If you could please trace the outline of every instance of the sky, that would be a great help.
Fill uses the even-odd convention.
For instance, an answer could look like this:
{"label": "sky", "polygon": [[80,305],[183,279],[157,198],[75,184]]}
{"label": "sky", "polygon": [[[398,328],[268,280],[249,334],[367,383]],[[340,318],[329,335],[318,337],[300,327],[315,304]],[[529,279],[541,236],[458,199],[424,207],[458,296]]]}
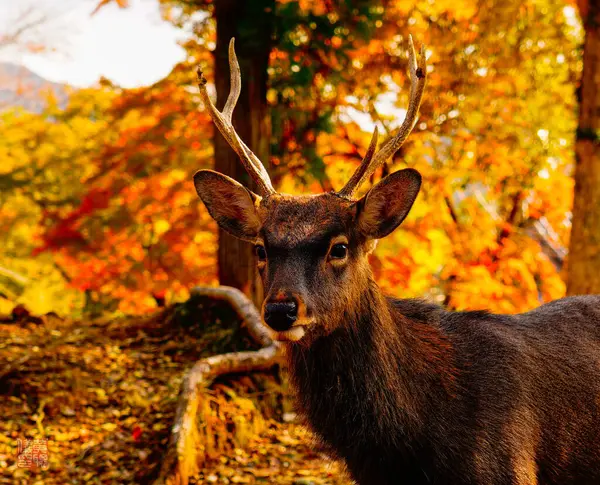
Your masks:
{"label": "sky", "polygon": [[93,85],[101,75],[124,87],[132,87],[151,84],[167,75],[175,64],[184,58],[184,51],[177,43],[185,37],[181,31],[161,19],[157,0],[131,0],[129,9],[120,9],[110,3],[93,16],[91,14],[99,0],[0,0],[0,37],[15,28],[18,19],[28,12],[27,20],[34,20],[44,14],[48,20],[31,33],[28,41],[52,45],[55,52],[32,54],[12,48],[0,48],[0,60],[24,65],[46,79],[79,87]]}
{"label": "sky", "polygon": [[[55,47],[55,52],[34,54],[8,48],[0,48],[0,61],[7,61],[23,65],[48,80],[80,87],[93,85],[102,76],[125,88],[152,84],[167,75],[175,64],[184,59],[185,53],[177,41],[185,39],[186,34],[161,18],[157,0],[130,0],[128,9],[120,9],[114,4],[110,4],[91,15],[100,0],[0,0],[0,39],[15,28],[16,20],[28,11],[27,22],[44,14],[48,19],[27,39]],[[390,92],[375,104],[382,115],[394,115],[399,126],[407,111],[393,106],[398,93]],[[349,109],[343,115],[354,120],[364,129],[371,131],[374,125],[368,114]]]}

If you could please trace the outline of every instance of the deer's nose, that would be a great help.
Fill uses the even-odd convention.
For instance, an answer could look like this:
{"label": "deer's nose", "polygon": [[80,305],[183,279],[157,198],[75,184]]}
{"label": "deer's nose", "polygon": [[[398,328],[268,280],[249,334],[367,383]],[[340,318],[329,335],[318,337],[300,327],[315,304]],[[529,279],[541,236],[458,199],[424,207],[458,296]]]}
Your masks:
{"label": "deer's nose", "polygon": [[265,304],[264,313],[265,322],[273,329],[277,331],[284,331],[290,329],[298,317],[298,305],[296,301],[290,300],[285,301],[269,302]]}

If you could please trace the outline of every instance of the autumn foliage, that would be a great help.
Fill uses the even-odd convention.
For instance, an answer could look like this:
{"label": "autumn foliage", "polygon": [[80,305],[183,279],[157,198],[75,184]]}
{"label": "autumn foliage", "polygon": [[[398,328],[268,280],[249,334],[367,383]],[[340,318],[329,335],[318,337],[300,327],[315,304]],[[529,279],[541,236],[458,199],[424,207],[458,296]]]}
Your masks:
{"label": "autumn foliage", "polygon": [[[383,169],[383,174],[410,166],[423,173],[423,189],[406,223],[377,247],[372,262],[378,282],[391,294],[406,297],[426,297],[458,309],[486,308],[498,312],[520,312],[565,295],[559,253],[568,244],[576,120],[576,90],[581,61],[578,49],[583,34],[572,2],[547,0],[505,1],[392,0],[384,2],[329,2],[281,0],[275,3],[276,35],[270,58],[268,100],[272,111],[271,172],[278,190],[290,193],[317,192],[341,187],[364,155],[375,123],[385,139],[402,121],[409,96],[406,63],[407,34],[426,45],[430,72],[420,120],[409,142]],[[16,109],[0,113],[0,246],[0,310],[21,302],[39,312],[71,313],[113,311],[142,314],[162,303],[186,299],[193,284],[216,284],[216,228],[197,199],[190,179],[196,170],[213,166],[213,127],[197,96],[194,65],[202,65],[208,79],[213,79],[211,52],[216,37],[211,3],[161,0],[165,18],[190,32],[185,47],[189,57],[156,85],[128,90],[104,82],[95,87],[70,93],[69,104],[63,108],[51,99],[43,113],[35,114]],[[191,25],[194,12],[200,8],[209,13],[205,21]]]}

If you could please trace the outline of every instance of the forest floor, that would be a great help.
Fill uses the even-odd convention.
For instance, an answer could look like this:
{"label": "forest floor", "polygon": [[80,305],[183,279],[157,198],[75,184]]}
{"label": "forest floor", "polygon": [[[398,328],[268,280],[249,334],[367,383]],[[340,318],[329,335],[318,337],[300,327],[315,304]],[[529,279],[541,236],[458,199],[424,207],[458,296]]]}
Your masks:
{"label": "forest floor", "polygon": [[[157,476],[169,437],[182,375],[199,358],[219,352],[253,348],[232,311],[217,308],[209,301],[196,306],[200,311],[188,312],[183,306],[144,318],[97,319],[89,321],[71,321],[48,316],[35,320],[0,324],[0,484],[150,484]],[[222,453],[214,453],[191,483],[268,483],[294,485],[349,485],[340,466],[312,447],[310,436],[302,426],[282,422],[277,404],[282,402],[281,387],[271,385],[279,379],[275,371],[269,376],[242,376],[218,382],[209,391],[214,404],[235,409],[237,396],[242,403],[258,399],[262,404],[260,432],[247,435],[243,447],[236,446],[228,436],[220,437]],[[47,440],[48,467],[27,469],[30,463],[18,463],[18,440]],[[229,428],[216,426],[226,435]]]}

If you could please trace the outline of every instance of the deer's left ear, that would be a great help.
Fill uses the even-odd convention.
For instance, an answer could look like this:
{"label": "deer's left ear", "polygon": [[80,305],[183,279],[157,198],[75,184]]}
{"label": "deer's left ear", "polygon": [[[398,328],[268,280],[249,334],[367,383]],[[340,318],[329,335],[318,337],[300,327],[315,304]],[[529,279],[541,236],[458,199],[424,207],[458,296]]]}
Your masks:
{"label": "deer's left ear", "polygon": [[200,170],[194,176],[194,182],[197,193],[204,203],[213,219],[226,231],[236,237],[244,240],[251,241],[256,237],[260,228],[260,220],[256,205],[260,197],[229,177],[211,170]]}
{"label": "deer's left ear", "polygon": [[375,185],[358,203],[358,225],[360,232],[368,238],[377,239],[387,236],[400,225],[409,212],[418,194],[421,183],[421,175],[415,169],[404,169],[388,176]]}

